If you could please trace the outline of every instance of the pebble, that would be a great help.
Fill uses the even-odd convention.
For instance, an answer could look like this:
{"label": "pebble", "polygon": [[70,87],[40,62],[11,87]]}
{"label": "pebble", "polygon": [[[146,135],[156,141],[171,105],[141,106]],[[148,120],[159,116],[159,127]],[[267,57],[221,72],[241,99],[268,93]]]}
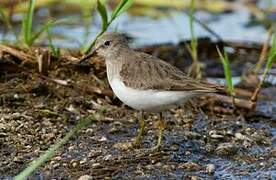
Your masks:
{"label": "pebble", "polygon": [[92,150],[88,153],[88,157],[91,158],[101,155],[103,153],[99,150]]}
{"label": "pebble", "polygon": [[119,133],[121,129],[118,127],[111,127],[108,131],[109,134],[112,134]]}
{"label": "pebble", "polygon": [[73,162],[72,164],[72,168],[73,166],[74,168],[77,167],[78,163],[77,162]]}
{"label": "pebble", "polygon": [[237,148],[236,145],[235,145],[231,143],[222,143],[220,144],[219,144],[215,151],[216,151],[217,154],[222,155],[232,155],[236,153],[237,152]]}
{"label": "pebble", "polygon": [[210,174],[214,173],[215,169],[215,165],[213,164],[208,164],[207,163],[206,172]]}
{"label": "pebble", "polygon": [[59,167],[60,165],[60,163],[56,163],[52,166],[53,168],[54,169],[55,169]]}
{"label": "pebble", "polygon": [[82,164],[83,164],[87,162],[87,158],[82,159],[79,163]]}
{"label": "pebble", "polygon": [[174,144],[170,146],[170,149],[173,151],[177,151],[179,149],[179,145],[175,144]]}
{"label": "pebble", "polygon": [[84,131],[88,134],[92,134],[91,135],[94,133],[94,129],[92,128],[88,128]]}
{"label": "pebble", "polygon": [[113,147],[120,150],[125,151],[126,151],[132,148],[132,143],[130,142],[119,142],[115,144],[114,143]]}
{"label": "pebble", "polygon": [[216,139],[220,139],[224,138],[224,136],[217,133],[217,131],[213,130],[209,131],[209,133],[210,137]]}
{"label": "pebble", "polygon": [[240,140],[249,140],[249,138],[244,135],[240,133],[235,133],[235,137]]}
{"label": "pebble", "polygon": [[175,165],[171,165],[168,164],[164,165],[161,167],[166,171],[171,171],[175,169]]}
{"label": "pebble", "polygon": [[213,134],[209,137],[216,139],[221,139],[225,137],[223,135]]}
{"label": "pebble", "polygon": [[112,156],[110,153],[109,155],[108,155],[102,158],[104,159],[102,160],[106,161],[111,160]]}
{"label": "pebble", "polygon": [[61,156],[57,156],[52,159],[55,161],[59,161],[63,158]]}
{"label": "pebble", "polygon": [[189,170],[192,171],[196,171],[200,170],[201,166],[196,163],[192,162],[188,162],[184,163],[180,164],[179,163],[178,168],[183,169]]}
{"label": "pebble", "polygon": [[79,114],[78,110],[71,104],[70,103],[69,107],[65,108],[66,110],[70,112],[75,114]]}
{"label": "pebble", "polygon": [[276,147],[275,147],[270,151],[270,155],[275,158],[276,158]]}
{"label": "pebble", "polygon": [[102,164],[99,163],[95,163],[91,165],[93,169],[94,168],[98,167]]}
{"label": "pebble", "polygon": [[88,175],[84,175],[80,177],[79,176],[78,180],[92,180],[93,179],[92,176]]}
{"label": "pebble", "polygon": [[99,142],[106,142],[107,140],[108,139],[104,136],[102,136],[99,140]]}

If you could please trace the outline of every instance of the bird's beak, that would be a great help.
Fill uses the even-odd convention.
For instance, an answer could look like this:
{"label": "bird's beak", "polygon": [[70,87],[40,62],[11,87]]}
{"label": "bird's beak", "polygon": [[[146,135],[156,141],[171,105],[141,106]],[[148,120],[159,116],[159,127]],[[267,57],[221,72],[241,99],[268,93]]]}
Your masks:
{"label": "bird's beak", "polygon": [[95,48],[93,48],[90,53],[81,58],[78,63],[79,64],[83,63],[83,62],[97,54],[97,49]]}

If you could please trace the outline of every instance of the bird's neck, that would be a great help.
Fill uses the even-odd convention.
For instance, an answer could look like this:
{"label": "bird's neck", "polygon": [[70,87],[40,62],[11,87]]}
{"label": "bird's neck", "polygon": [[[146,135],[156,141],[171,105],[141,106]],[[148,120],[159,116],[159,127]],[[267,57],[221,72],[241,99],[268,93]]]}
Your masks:
{"label": "bird's neck", "polygon": [[105,58],[107,72],[107,76],[110,83],[114,78],[120,78],[120,73],[122,66],[124,63],[124,62],[128,60],[128,56],[125,56],[126,52],[127,54],[129,53],[129,49],[127,48],[121,47],[120,48],[116,48],[115,47],[116,51],[113,51],[112,55],[109,55],[109,56]]}
{"label": "bird's neck", "polygon": [[112,61],[120,56],[126,52],[128,51],[126,50],[130,49],[126,46],[120,45],[116,45],[112,47],[111,46],[111,51],[113,52],[107,53],[107,54],[105,58],[107,61]]}

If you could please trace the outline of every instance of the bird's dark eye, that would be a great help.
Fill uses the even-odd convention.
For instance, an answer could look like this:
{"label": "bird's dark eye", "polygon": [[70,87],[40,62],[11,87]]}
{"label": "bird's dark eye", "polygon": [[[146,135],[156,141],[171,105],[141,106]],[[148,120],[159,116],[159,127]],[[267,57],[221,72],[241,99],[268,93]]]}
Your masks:
{"label": "bird's dark eye", "polygon": [[105,46],[109,46],[111,42],[112,41],[105,41],[104,44]]}

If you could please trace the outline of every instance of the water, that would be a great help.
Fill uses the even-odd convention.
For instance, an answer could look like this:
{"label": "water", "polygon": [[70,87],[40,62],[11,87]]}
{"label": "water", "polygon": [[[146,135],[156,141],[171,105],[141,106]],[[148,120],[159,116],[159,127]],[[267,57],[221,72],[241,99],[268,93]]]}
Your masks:
{"label": "water", "polygon": [[[169,16],[158,19],[154,19],[149,17],[137,17],[126,14],[121,15],[118,19],[116,19],[110,28],[110,31],[117,31],[129,34],[130,36],[134,38],[133,46],[136,47],[147,45],[169,43],[177,43],[182,40],[186,40],[190,39],[189,21],[188,17],[184,12],[178,11],[172,11]],[[247,27],[247,25],[250,20],[250,13],[245,7],[232,13],[218,14],[212,14],[207,12],[199,11],[195,14],[196,18],[203,22],[224,40],[226,41],[245,42],[252,42],[261,43],[265,41],[267,37],[266,30],[263,26],[259,26]],[[73,24],[67,25],[62,24],[54,27],[52,31],[54,37],[63,37],[61,38],[53,38],[54,45],[64,48],[80,48],[82,44],[86,41],[92,40],[100,30],[101,25],[100,16],[96,15],[88,31],[88,37],[84,35],[87,30],[82,23],[80,23],[81,16],[76,17],[76,14],[73,18],[65,17],[58,17],[61,18],[65,18],[72,19]],[[199,37],[208,37],[216,41],[216,38],[197,23],[195,25],[195,34]],[[14,40],[13,34],[9,33],[5,35],[5,39]]]}

